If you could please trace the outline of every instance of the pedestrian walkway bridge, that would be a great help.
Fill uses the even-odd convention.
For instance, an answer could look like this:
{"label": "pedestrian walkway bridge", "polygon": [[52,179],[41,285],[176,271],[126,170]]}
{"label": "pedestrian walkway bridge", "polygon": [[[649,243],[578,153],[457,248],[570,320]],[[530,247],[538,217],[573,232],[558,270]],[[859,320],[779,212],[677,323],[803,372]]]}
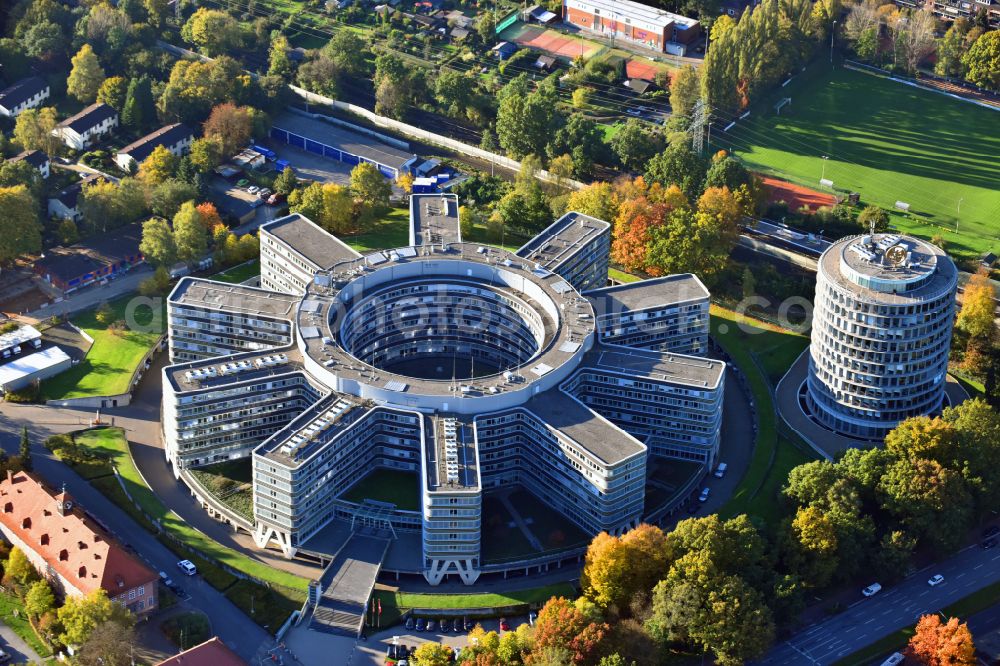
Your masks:
{"label": "pedestrian walkway bridge", "polygon": [[315,608],[310,624],[310,629],[327,633],[355,637],[360,635],[365,617],[366,607],[387,552],[391,536],[383,531],[370,528],[364,528],[351,535],[326,569],[320,582],[323,592]]}

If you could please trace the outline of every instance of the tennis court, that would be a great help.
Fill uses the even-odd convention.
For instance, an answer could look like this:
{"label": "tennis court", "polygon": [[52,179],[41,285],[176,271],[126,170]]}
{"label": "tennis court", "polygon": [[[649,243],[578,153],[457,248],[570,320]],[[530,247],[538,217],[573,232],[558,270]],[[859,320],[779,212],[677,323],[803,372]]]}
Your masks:
{"label": "tennis court", "polygon": [[566,35],[555,30],[545,28],[540,26],[517,23],[503,32],[501,38],[519,45],[543,51],[551,55],[561,56],[572,60],[578,56],[590,58],[602,48],[598,43]]}

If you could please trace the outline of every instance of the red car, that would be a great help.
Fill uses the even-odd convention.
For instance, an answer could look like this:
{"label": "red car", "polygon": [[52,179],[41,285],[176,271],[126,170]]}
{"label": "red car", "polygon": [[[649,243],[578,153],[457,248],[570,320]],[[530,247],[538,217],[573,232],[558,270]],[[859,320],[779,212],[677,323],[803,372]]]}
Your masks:
{"label": "red car", "polygon": [[510,630],[510,626],[506,620],[506,619],[501,618],[500,621],[499,626],[501,631],[508,631]]}

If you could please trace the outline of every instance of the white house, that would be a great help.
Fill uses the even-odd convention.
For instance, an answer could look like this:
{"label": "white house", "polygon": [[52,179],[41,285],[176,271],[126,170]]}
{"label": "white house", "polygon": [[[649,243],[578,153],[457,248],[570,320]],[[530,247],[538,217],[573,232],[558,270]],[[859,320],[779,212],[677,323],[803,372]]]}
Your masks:
{"label": "white house", "polygon": [[49,217],[55,219],[70,219],[77,223],[83,218],[78,206],[79,197],[84,186],[90,184],[99,178],[95,175],[90,175],[66,188],[47,200],[47,209]]}
{"label": "white house", "polygon": [[37,169],[43,178],[47,179],[50,174],[50,160],[48,156],[45,152],[38,150],[33,150],[29,151],[24,151],[9,159],[11,162],[24,161]]}
{"label": "white house", "polygon": [[19,81],[0,92],[0,115],[8,117],[15,117],[25,110],[39,106],[42,101],[50,97],[50,87],[48,83],[39,77],[32,76]]}
{"label": "white house", "polygon": [[68,147],[78,150],[84,150],[100,140],[118,126],[119,122],[118,114],[115,109],[106,104],[96,103],[87,107],[75,115],[60,122],[52,132],[56,136],[60,138]]}
{"label": "white house", "polygon": [[130,171],[133,163],[140,164],[159,146],[163,146],[173,154],[179,157],[188,152],[194,137],[192,130],[182,123],[176,123],[163,127],[123,148],[117,153],[115,160],[120,169],[126,172]]}

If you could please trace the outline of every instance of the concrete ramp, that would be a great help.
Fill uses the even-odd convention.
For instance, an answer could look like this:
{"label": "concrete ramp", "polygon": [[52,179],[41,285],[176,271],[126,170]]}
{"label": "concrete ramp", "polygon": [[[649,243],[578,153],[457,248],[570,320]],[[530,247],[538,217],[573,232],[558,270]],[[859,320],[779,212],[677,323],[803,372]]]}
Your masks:
{"label": "concrete ramp", "polygon": [[388,549],[390,539],[365,534],[353,533],[324,572],[321,582],[323,590],[320,600],[315,609],[310,624],[310,629],[332,634],[358,637],[362,630],[367,604]]}

